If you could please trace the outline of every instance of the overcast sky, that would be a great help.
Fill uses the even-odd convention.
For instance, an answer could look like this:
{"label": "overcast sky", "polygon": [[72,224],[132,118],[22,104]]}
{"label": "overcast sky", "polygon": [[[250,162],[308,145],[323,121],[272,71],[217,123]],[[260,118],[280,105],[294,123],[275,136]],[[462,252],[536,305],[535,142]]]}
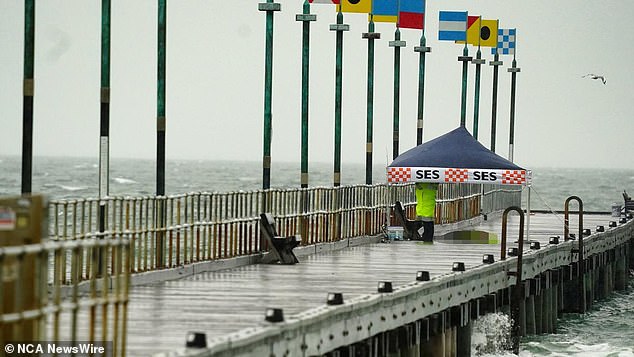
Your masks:
{"label": "overcast sky", "polygon": [[[634,136],[634,73],[631,62],[634,57],[634,1],[524,0],[427,0],[426,36],[432,51],[427,57],[424,140],[432,139],[460,125],[461,45],[437,40],[438,14],[440,10],[464,11],[490,19],[500,19],[500,28],[517,28],[517,58],[520,69],[517,82],[515,162],[526,167],[632,167],[631,147]],[[168,0],[166,133],[168,159],[218,159],[262,161],[265,13],[258,11],[257,0]],[[99,157],[99,109],[101,0],[37,0],[36,9],[34,155]],[[157,0],[112,0],[111,81],[111,157],[154,158],[156,150],[156,54]],[[295,21],[295,14],[301,12],[303,0],[279,0],[283,10],[275,14],[272,163],[300,160],[301,50],[301,23]],[[327,29],[335,20],[335,7],[313,4],[311,12],[318,15],[311,27],[310,100],[310,162],[333,162],[335,34]],[[17,0],[0,0],[0,156],[21,154],[24,4]],[[367,30],[367,15],[343,14],[351,30],[344,35],[342,159],[345,163],[365,163],[367,43],[360,35]],[[376,24],[383,37],[376,44],[374,162],[382,164],[392,160],[393,50],[387,44],[394,36],[394,24]],[[416,145],[418,54],[412,51],[420,38],[420,30],[402,29],[402,38],[408,42],[401,56],[401,152]],[[500,72],[497,148],[500,155],[508,156],[510,84],[511,57],[503,56],[504,66]],[[482,51],[487,62],[482,71],[479,140],[488,148],[490,140],[492,70],[488,62],[492,57],[488,48]],[[473,130],[474,65],[470,65],[467,128]],[[607,84],[581,77],[589,72],[606,76]]]}

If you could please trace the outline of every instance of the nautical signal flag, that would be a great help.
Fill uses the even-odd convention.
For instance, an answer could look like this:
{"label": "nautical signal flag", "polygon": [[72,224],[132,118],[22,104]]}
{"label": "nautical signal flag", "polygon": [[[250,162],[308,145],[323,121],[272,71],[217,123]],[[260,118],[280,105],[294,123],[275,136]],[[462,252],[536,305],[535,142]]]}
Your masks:
{"label": "nautical signal flag", "polygon": [[439,40],[454,41],[466,41],[466,34],[468,14],[467,12],[443,11],[439,11],[439,31],[438,38]]}
{"label": "nautical signal flag", "polygon": [[404,28],[421,29],[425,28],[424,27],[425,0],[400,0],[399,8],[398,21],[399,27]]}
{"label": "nautical signal flag", "polygon": [[373,20],[376,22],[387,22],[396,23],[398,18],[398,0],[372,0],[372,10]]}
{"label": "nautical signal flag", "polygon": [[[498,28],[498,20],[489,20],[483,19],[479,16],[468,16],[466,43],[477,46],[488,47],[497,47],[497,36],[496,36]],[[455,42],[464,44],[464,41],[457,41]]]}
{"label": "nautical signal flag", "polygon": [[515,55],[516,37],[516,29],[499,29],[498,34],[497,47],[491,49],[491,54],[496,54],[496,49],[498,54],[507,55]]}
{"label": "nautical signal flag", "polygon": [[339,4],[340,2],[340,0],[307,0],[312,4]]}
{"label": "nautical signal flag", "polygon": [[341,12],[364,13],[370,13],[372,10],[372,0],[340,0],[340,5]]}

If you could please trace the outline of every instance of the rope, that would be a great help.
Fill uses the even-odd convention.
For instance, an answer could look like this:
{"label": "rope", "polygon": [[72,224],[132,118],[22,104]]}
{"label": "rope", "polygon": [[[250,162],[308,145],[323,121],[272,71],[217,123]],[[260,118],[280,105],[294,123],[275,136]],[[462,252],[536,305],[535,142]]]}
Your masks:
{"label": "rope", "polygon": [[556,218],[560,220],[561,223],[565,225],[565,222],[542,197],[536,189],[532,186],[531,187],[532,192],[534,192],[545,206],[550,210],[551,214],[555,216]]}

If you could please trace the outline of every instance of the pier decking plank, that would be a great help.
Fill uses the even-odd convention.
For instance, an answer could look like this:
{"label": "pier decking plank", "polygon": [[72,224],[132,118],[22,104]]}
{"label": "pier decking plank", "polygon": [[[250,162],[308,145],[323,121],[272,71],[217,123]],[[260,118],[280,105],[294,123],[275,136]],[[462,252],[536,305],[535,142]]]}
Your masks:
{"label": "pier decking plank", "polygon": [[[466,269],[481,265],[483,254],[494,254],[496,262],[500,256],[500,244],[454,244],[437,240],[433,245],[407,241],[363,245],[332,252],[301,257],[298,265],[252,265],[221,271],[202,273],[182,279],[132,287],[130,293],[128,336],[128,351],[130,356],[145,356],[184,347],[186,332],[199,331],[206,333],[209,339],[263,324],[265,309],[269,307],[283,308],[287,317],[326,303],[327,292],[342,292],[345,299],[375,293],[379,281],[390,281],[396,286],[412,282],[419,270],[429,271],[432,278],[451,272],[453,262],[464,262]],[[563,235],[563,216],[557,217],[547,214],[537,214],[530,217],[530,239],[539,241],[544,247],[552,235]],[[615,219],[607,215],[585,215],[583,225],[593,231],[596,225],[608,226],[608,222]],[[501,219],[493,219],[470,228],[498,234],[498,242],[501,234]],[[516,246],[519,217],[510,215],[508,225],[508,247]],[[577,233],[577,217],[570,216],[570,233]]]}

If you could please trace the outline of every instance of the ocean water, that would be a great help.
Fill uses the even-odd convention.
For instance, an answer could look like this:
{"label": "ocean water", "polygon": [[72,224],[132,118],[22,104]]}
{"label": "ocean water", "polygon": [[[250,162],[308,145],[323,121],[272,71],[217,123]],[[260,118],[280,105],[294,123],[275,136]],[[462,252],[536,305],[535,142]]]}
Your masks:
{"label": "ocean water", "polygon": [[[611,298],[594,304],[591,311],[583,315],[568,314],[561,318],[557,334],[544,334],[523,339],[520,356],[634,356],[634,278],[625,292],[615,292]],[[584,210],[589,211],[609,212],[614,203],[622,204],[622,193],[625,189],[630,195],[634,195],[634,169],[579,169],[533,168],[533,182],[531,190],[531,209],[560,211],[564,209],[564,200],[574,194],[582,199]],[[168,160],[166,164],[166,191],[167,195],[191,192],[221,192],[260,189],[262,184],[262,170],[260,162],[197,161],[189,160]],[[98,196],[98,158],[76,158],[34,157],[32,191],[45,194],[51,199],[85,198]],[[152,195],[155,191],[155,165],[153,160],[131,159],[110,159],[110,196],[135,196]],[[505,316],[491,315],[474,329],[474,355],[490,357],[514,356],[502,349],[508,335],[508,321]],[[0,156],[0,196],[20,194],[21,170],[20,157]],[[300,187],[300,163],[272,163],[271,186],[275,188]],[[332,164],[311,163],[309,167],[309,186],[332,186]],[[365,164],[342,164],[342,185],[364,184],[365,180]],[[373,168],[373,183],[385,183],[385,167],[380,165]],[[523,207],[529,194],[525,189]],[[570,208],[577,209],[576,202]]]}

